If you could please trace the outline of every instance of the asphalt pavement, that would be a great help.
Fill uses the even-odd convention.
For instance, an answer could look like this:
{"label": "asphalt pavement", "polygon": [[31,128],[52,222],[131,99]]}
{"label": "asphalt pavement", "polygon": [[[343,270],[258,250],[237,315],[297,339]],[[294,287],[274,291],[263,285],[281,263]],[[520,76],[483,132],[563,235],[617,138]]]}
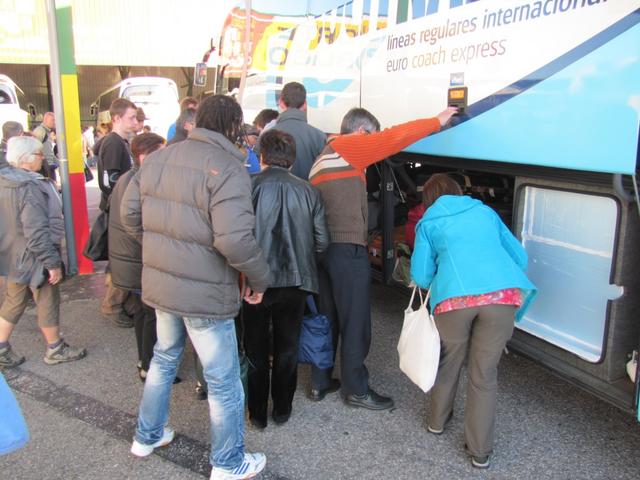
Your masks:
{"label": "asphalt pavement", "polygon": [[[298,386],[290,421],[281,427],[271,422],[263,432],[246,426],[246,450],[266,452],[268,461],[260,480],[346,479],[637,479],[640,475],[640,427],[632,416],[567,383],[531,361],[510,352],[500,364],[495,453],[488,471],[473,469],[463,449],[463,423],[466,377],[464,372],[452,421],[443,435],[435,436],[425,431],[429,399],[399,371],[396,347],[408,298],[387,287],[375,284],[372,291],[373,342],[367,362],[373,387],[381,393],[392,395],[397,406],[391,411],[373,412],[345,406],[337,393],[328,395],[322,402],[312,402],[304,396],[309,386],[309,366],[300,366]],[[35,321],[35,311],[29,308],[11,337],[14,350],[28,358],[22,366],[4,373],[24,412],[32,436],[25,448],[0,458],[0,480],[62,479],[195,479],[208,477],[209,426],[207,402],[197,400],[194,393],[195,380],[192,351],[188,347],[179,375],[185,380],[173,388],[170,423],[179,434],[174,443],[141,461],[128,453],[143,385],[137,378],[134,330],[118,328],[100,315],[99,306],[104,290],[103,273],[67,279],[62,286],[62,331],[69,344],[87,347],[88,356],[81,361],[53,366],[43,364],[44,344]]]}

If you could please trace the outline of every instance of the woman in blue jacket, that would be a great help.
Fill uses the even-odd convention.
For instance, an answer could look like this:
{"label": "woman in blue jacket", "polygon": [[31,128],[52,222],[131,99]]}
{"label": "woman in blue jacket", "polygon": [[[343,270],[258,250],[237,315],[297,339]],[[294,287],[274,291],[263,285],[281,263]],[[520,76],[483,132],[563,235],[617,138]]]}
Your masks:
{"label": "woman in blue jacket", "polygon": [[423,196],[426,212],[416,227],[416,241],[411,263],[412,278],[419,287],[431,289],[431,304],[442,343],[438,374],[431,395],[431,409],[428,421],[428,431],[434,434],[441,434],[452,416],[455,396],[461,369],[468,352],[468,384],[464,435],[473,466],[480,468],[488,468],[493,446],[497,385],[497,366],[505,346],[512,334],[515,318],[520,319],[537,291],[526,276],[527,256],[525,250],[492,209],[486,206],[480,201],[463,195],[459,185],[445,174],[434,174],[423,186]]}

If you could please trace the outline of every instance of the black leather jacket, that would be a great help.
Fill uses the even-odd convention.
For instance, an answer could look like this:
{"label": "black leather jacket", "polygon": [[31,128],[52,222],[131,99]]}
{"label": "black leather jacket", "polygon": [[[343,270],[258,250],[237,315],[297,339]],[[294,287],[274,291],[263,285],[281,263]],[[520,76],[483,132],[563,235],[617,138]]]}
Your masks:
{"label": "black leather jacket", "polygon": [[268,287],[298,287],[302,290],[314,293],[318,292],[316,257],[329,247],[330,238],[325,219],[324,207],[319,191],[307,182],[298,178],[282,167],[272,166],[260,173],[252,176],[253,188],[252,198],[256,219],[256,237],[272,272],[272,280]]}

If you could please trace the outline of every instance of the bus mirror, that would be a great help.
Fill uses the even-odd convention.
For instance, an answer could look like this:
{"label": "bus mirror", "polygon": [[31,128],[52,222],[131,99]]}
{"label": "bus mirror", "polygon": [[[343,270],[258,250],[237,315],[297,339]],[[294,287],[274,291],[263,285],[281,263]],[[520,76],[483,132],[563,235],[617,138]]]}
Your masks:
{"label": "bus mirror", "polygon": [[97,116],[98,110],[97,104],[93,103],[90,107],[90,115],[93,117]]}
{"label": "bus mirror", "polygon": [[35,105],[33,103],[29,103],[27,106],[27,110],[30,118],[31,120],[35,120],[37,114]]}

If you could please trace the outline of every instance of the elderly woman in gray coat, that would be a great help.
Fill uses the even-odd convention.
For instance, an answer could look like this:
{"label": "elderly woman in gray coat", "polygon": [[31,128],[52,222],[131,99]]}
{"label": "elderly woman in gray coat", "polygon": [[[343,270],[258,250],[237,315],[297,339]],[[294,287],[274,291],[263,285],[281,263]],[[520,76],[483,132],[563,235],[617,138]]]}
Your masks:
{"label": "elderly woman in gray coat", "polygon": [[50,365],[79,359],[87,355],[85,350],[70,347],[59,335],[59,317],[60,303],[59,282],[63,279],[61,253],[61,245],[64,233],[61,200],[53,183],[38,173],[42,166],[44,156],[42,143],[35,138],[26,136],[18,136],[8,140],[6,158],[9,165],[0,169],[0,276],[7,277],[5,298],[0,309],[0,367],[7,368],[14,367],[24,362],[25,358],[15,354],[8,341],[26,306],[31,294],[36,304],[38,323],[47,345],[44,362]]}

